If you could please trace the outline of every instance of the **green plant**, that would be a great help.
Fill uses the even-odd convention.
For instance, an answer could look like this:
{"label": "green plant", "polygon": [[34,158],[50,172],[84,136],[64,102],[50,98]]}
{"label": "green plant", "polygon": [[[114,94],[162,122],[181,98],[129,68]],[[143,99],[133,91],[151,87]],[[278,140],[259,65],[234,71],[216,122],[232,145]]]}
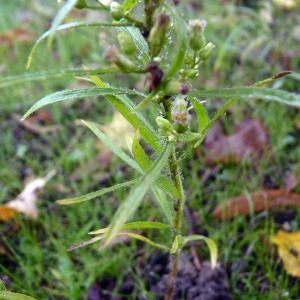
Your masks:
{"label": "green plant", "polygon": [[[204,236],[196,235],[183,237],[181,231],[182,215],[185,199],[180,167],[183,160],[190,151],[201,144],[208,130],[218,118],[222,116],[230,105],[241,97],[258,98],[271,101],[278,101],[289,105],[300,106],[300,97],[283,91],[258,87],[291,72],[284,72],[245,88],[232,88],[213,90],[202,90],[192,89],[192,80],[198,76],[201,65],[208,57],[215,45],[206,42],[204,33],[206,22],[198,20],[190,21],[188,26],[175,5],[164,1],[144,1],[144,7],[136,1],[125,1],[123,5],[113,1],[109,7],[98,3],[95,8],[83,1],[69,0],[64,5],[53,22],[52,28],[41,37],[33,48],[28,61],[27,68],[31,64],[34,53],[40,42],[48,37],[48,46],[51,47],[55,32],[69,28],[86,27],[114,27],[119,31],[118,36],[119,48],[112,46],[105,51],[104,58],[115,66],[114,68],[103,68],[96,70],[77,71],[76,75],[88,75],[96,87],[56,92],[40,100],[25,114],[24,118],[43,106],[63,101],[88,97],[103,96],[117,109],[136,130],[132,145],[133,159],[109,139],[95,123],[83,120],[83,124],[93,131],[112,151],[140,174],[139,178],[83,196],[57,201],[61,204],[72,204],[84,202],[109,192],[126,187],[134,186],[120,206],[108,227],[91,232],[97,236],[88,241],[72,246],[70,250],[101,240],[106,248],[115,236],[120,235],[138,239],[171,253],[172,265],[169,284],[165,299],[172,299],[178,260],[182,247],[189,241],[200,239],[205,240],[210,249],[211,254],[212,268],[216,264],[217,248],[212,240]],[[141,204],[148,189],[152,190],[165,215],[166,223],[159,223],[146,221],[127,223],[128,219],[133,215]],[[105,23],[76,22],[59,26],[64,17],[74,6],[80,9],[101,9],[109,11],[114,21]],[[114,88],[104,83],[97,75],[114,73],[135,74],[139,76],[147,75],[145,81],[146,93],[126,88]],[[136,229],[151,229],[172,230],[163,246],[143,236],[129,231]],[[231,98],[210,120],[199,98],[215,98],[218,97]],[[157,157],[153,162],[145,153],[139,142],[139,135],[149,144],[156,153]],[[146,117],[141,113],[143,107],[151,104],[159,108],[159,116],[155,115]],[[198,131],[189,130],[191,108],[195,111],[198,122]],[[144,9],[144,20],[135,19],[133,10]],[[152,119],[156,120],[157,130],[151,124]],[[136,106],[130,97],[141,102]],[[178,142],[185,146],[179,147]],[[173,54],[170,49],[175,49]]]}

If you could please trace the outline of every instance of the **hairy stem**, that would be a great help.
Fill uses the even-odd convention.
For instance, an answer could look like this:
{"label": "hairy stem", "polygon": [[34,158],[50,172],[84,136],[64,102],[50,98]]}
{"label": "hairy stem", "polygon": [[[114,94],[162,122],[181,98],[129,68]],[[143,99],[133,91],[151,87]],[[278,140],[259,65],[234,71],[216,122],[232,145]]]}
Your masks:
{"label": "hairy stem", "polygon": [[[172,242],[174,242],[176,236],[180,234],[181,221],[184,207],[185,196],[182,184],[182,180],[180,174],[180,170],[176,155],[175,149],[176,145],[174,145],[173,149],[170,156],[169,163],[169,168],[171,176],[172,181],[174,185],[180,194],[179,198],[174,198],[173,200],[174,214],[173,218],[172,235]],[[171,300],[174,294],[176,277],[179,256],[180,250],[175,253],[171,255],[171,268],[168,285],[164,300]],[[171,122],[171,110],[170,99],[166,97],[163,101],[166,117]]]}

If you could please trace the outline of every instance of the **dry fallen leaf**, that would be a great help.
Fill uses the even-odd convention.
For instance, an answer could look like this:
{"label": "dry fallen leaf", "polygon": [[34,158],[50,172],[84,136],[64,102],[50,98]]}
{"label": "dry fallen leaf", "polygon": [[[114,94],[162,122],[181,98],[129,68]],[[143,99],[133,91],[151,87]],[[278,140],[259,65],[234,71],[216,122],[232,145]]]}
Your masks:
{"label": "dry fallen leaf", "polygon": [[280,230],[271,238],[271,242],[278,246],[278,253],[283,262],[284,268],[287,272],[289,274],[293,276],[300,277],[300,231],[290,233]]}
{"label": "dry fallen leaf", "polygon": [[0,207],[0,216],[4,222],[14,217],[16,212],[21,213],[33,218],[38,218],[38,212],[36,207],[37,195],[38,190],[44,187],[49,180],[55,175],[55,171],[51,171],[45,178],[37,178],[31,181],[27,184],[22,192],[18,195],[16,199],[12,200],[5,204]]}
{"label": "dry fallen leaf", "polygon": [[218,219],[227,218],[232,218],[237,215],[248,215],[251,211],[258,212],[277,207],[286,206],[293,206],[300,205],[300,194],[287,193],[281,190],[277,189],[269,189],[256,192],[252,193],[247,196],[245,195],[241,195],[228,199],[223,203],[216,206],[212,213],[213,217]]}
{"label": "dry fallen leaf", "polygon": [[268,146],[268,131],[259,120],[251,119],[247,119],[235,126],[233,135],[229,136],[225,136],[222,131],[220,132],[220,124],[215,124],[219,127],[216,129],[214,125],[208,133],[204,143],[205,147],[205,159],[207,164],[213,164],[218,162],[225,163],[237,163],[243,160],[251,161],[252,162],[261,156],[263,152]]}

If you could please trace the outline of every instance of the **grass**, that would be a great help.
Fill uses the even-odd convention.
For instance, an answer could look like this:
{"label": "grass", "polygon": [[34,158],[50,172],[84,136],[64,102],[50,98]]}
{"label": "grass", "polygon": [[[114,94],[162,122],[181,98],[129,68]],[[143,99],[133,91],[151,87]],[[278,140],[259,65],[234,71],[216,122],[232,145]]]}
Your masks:
{"label": "grass", "polygon": [[[7,275],[11,282],[10,290],[21,292],[40,299],[84,299],[89,286],[98,278],[117,277],[117,285],[121,283],[126,273],[131,272],[138,287],[150,298],[137,275],[136,252],[146,248],[141,257],[145,262],[152,249],[132,241],[129,248],[116,246],[101,253],[94,244],[71,252],[65,251],[70,245],[88,239],[87,232],[107,225],[125,191],[120,191],[90,202],[68,207],[55,205],[55,200],[82,194],[131,178],[132,172],[114,159],[109,170],[93,168],[97,153],[94,134],[75,124],[76,119],[81,118],[106,123],[110,121],[112,108],[101,99],[92,99],[47,108],[60,130],[46,135],[34,135],[23,128],[11,117],[12,113],[23,114],[33,102],[47,94],[81,82],[70,78],[50,80],[44,80],[8,87],[1,90],[1,145],[0,158],[3,163],[0,172],[0,205],[15,198],[23,188],[23,178],[43,176],[55,168],[58,173],[39,194],[39,216],[38,220],[20,219],[20,227],[16,230],[11,222],[1,224],[0,250],[7,248],[10,255],[0,256],[0,279]],[[287,174],[300,160],[298,118],[299,110],[274,103],[263,103],[244,100],[237,103],[222,121],[228,134],[232,132],[232,126],[240,121],[244,115],[262,120],[270,132],[271,150],[259,161],[253,165],[217,165],[215,173],[201,187],[200,180],[207,168],[201,156],[190,155],[183,170],[185,185],[188,189],[188,209],[198,216],[195,231],[213,238],[219,247],[221,264],[228,272],[230,286],[235,299],[296,299],[298,295],[297,287],[298,281],[286,275],[279,261],[274,259],[260,239],[261,234],[267,238],[283,225],[276,221],[276,215],[282,212],[293,212],[295,217],[286,220],[294,225],[293,230],[299,230],[300,208],[269,211],[247,217],[240,216],[229,221],[212,219],[211,210],[217,204],[246,190],[250,192],[260,189],[262,180],[266,178],[276,187],[281,187]],[[222,7],[214,1],[207,1],[198,12],[209,21],[207,35],[217,46],[212,58],[203,68],[201,77],[195,84],[200,86],[211,87],[245,85],[274,74],[284,68],[281,57],[297,49],[292,29],[300,9],[289,12],[275,10],[276,22],[275,26],[268,26],[255,10],[229,5]],[[49,54],[45,44],[41,46],[33,61],[32,69],[28,71],[70,68],[101,61],[100,49],[94,29],[83,29],[76,33],[58,34],[55,39],[54,52]],[[28,33],[34,36],[28,43],[13,42],[12,47],[0,46],[0,56],[6,58],[0,65],[4,70],[2,76],[22,74],[25,70],[26,59],[36,37],[42,34],[48,28],[51,17],[47,19],[34,9],[27,26]],[[31,1],[18,1],[18,6],[7,1],[1,5],[0,34],[11,28],[23,26],[20,20],[15,17],[17,12],[27,10],[32,12]],[[146,219],[150,216],[160,220],[150,194],[138,213]],[[274,83],[292,91],[297,90],[297,80],[290,78]],[[300,57],[292,57],[289,62],[292,69],[297,72]],[[208,259],[207,248],[199,247],[197,251],[202,260]],[[216,102],[207,104],[211,115],[215,112]],[[155,237],[158,241],[163,239],[163,235]],[[55,13],[50,6],[47,11]],[[71,15],[75,19],[79,15]]]}

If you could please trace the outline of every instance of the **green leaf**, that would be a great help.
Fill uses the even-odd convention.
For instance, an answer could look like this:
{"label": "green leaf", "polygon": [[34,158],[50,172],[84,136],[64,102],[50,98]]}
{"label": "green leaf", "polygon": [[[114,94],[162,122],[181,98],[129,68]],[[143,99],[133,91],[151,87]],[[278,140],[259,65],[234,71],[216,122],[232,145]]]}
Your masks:
{"label": "green leaf", "polygon": [[2,88],[22,83],[34,81],[39,81],[46,80],[54,78],[59,78],[71,76],[80,76],[98,74],[115,74],[119,72],[119,70],[115,68],[110,68],[106,69],[86,70],[73,69],[59,70],[43,71],[28,73],[0,78],[0,88]]}
{"label": "green leaf", "polygon": [[3,300],[37,300],[34,298],[20,293],[16,293],[7,291],[0,291],[0,299]]}
{"label": "green leaf", "polygon": [[186,48],[188,44],[188,35],[186,25],[184,21],[184,18],[180,15],[175,7],[171,5],[166,5],[166,6],[168,10],[171,14],[173,18],[174,27],[176,34],[177,43],[176,46],[175,55],[172,59],[172,61],[169,68],[166,73],[165,78],[169,79],[172,78],[180,67],[182,63],[183,59],[185,55]]}
{"label": "green leaf", "polygon": [[72,9],[76,4],[77,2],[77,0],[67,0],[67,1],[61,8],[55,17],[52,23],[51,27],[49,31],[48,48],[51,48],[55,32],[57,28],[63,21],[63,20],[66,16]]}
{"label": "green leaf", "polygon": [[201,133],[202,131],[208,123],[209,121],[208,115],[205,109],[201,103],[196,98],[192,97],[188,97],[192,104],[195,111],[197,115],[198,123],[198,132]]}
{"label": "green leaf", "polygon": [[131,233],[119,233],[118,236],[128,236],[128,237],[137,239],[149,244],[157,248],[168,251],[170,250],[169,247],[156,243],[149,239],[139,234]]}
{"label": "green leaf", "polygon": [[136,94],[143,95],[135,91],[130,90],[126,89],[110,88],[86,88],[84,89],[65,90],[50,94],[36,102],[25,114],[22,119],[23,120],[27,118],[30,114],[43,107],[52,104],[63,101],[88,97],[106,96],[119,93]]}
{"label": "green leaf", "polygon": [[[149,158],[145,153],[142,147],[141,147],[138,139],[139,135],[139,129],[138,129],[135,135],[132,146],[132,152],[136,161],[142,169],[143,171],[147,171],[150,167],[152,163],[152,162]],[[155,182],[159,187],[172,196],[176,198],[180,197],[179,193],[175,187],[165,178],[163,177],[159,177]]]}
{"label": "green leaf", "polygon": [[124,30],[130,35],[134,42],[136,47],[139,51],[144,60],[144,62],[148,61],[150,57],[149,54],[149,49],[148,44],[138,28],[134,27],[131,27],[127,26],[129,27],[120,27],[117,29]]}
{"label": "green leaf", "polygon": [[[110,102],[123,116],[136,130],[140,127],[140,132],[142,136],[149,144],[155,151],[159,152],[161,151],[161,147],[157,133],[149,123],[145,117],[139,112],[135,114],[131,113],[135,106],[133,102],[125,95],[107,95],[106,97]],[[91,75],[90,77],[96,85],[100,88],[106,88],[106,86],[99,77],[95,76],[96,75]]]}
{"label": "green leaf", "polygon": [[152,162],[146,154],[143,149],[140,145],[139,140],[139,130],[138,128],[134,137],[132,145],[132,153],[136,161],[142,169],[144,171],[145,171],[151,166]]}
{"label": "green leaf", "polygon": [[[93,22],[85,21],[82,21],[78,22],[74,22],[61,25],[56,28],[56,32],[68,29],[71,29],[83,27],[119,27],[126,28],[126,27],[123,23],[122,25],[115,23],[105,23]],[[45,32],[42,36],[40,36],[31,50],[28,59],[26,66],[26,70],[30,67],[33,57],[33,56],[37,49],[40,43],[49,36],[50,32],[50,30]]]}
{"label": "green leaf", "polygon": [[87,201],[95,198],[110,192],[114,191],[118,189],[127,187],[135,184],[139,182],[139,179],[135,180],[128,181],[124,183],[118,184],[108,188],[104,188],[98,191],[93,192],[88,194],[77,197],[65,199],[62,199],[55,202],[62,205],[66,205],[75,204]]}
{"label": "green leaf", "polygon": [[300,95],[290,93],[285,91],[267,88],[249,87],[242,88],[227,88],[223,89],[201,90],[195,90],[190,92],[189,95],[190,96],[205,98],[219,98],[219,97],[223,98],[227,97],[244,98],[255,98],[270,101],[275,101],[293,106],[300,107]]}
{"label": "green leaf", "polygon": [[152,186],[152,190],[155,196],[165,215],[167,219],[169,224],[172,224],[173,216],[173,204],[170,198],[168,198],[164,191],[156,186]]}
{"label": "green leaf", "polygon": [[[123,225],[120,230],[125,230],[144,229],[169,229],[170,227],[171,226],[162,223],[156,222],[144,221],[140,221],[138,222],[134,222],[128,223]],[[99,234],[103,234],[107,232],[108,228],[104,228],[90,232],[88,233],[92,235]]]}
{"label": "green leaf", "polygon": [[128,155],[120,148],[111,141],[98,127],[95,123],[82,120],[81,120],[83,124],[89,128],[107,147],[113,151],[113,153],[123,160],[125,162],[134,169],[143,174],[142,170],[138,164]]}
{"label": "green leaf", "polygon": [[181,251],[181,250],[184,245],[185,241],[184,237],[180,236],[182,235],[177,235],[174,240],[173,244],[171,248],[170,253],[175,253],[179,251]]}
{"label": "green leaf", "polygon": [[170,153],[174,145],[170,143],[167,143],[164,148],[157,158],[153,163],[147,172],[142,176],[141,180],[131,191],[127,198],[122,202],[114,216],[108,228],[108,231],[105,238],[105,246],[109,244],[113,238],[119,231],[128,218],[135,212],[140,205],[142,201],[144,196],[148,190],[155,181],[160,174],[162,170],[167,163]]}
{"label": "green leaf", "polygon": [[122,6],[122,7],[124,11],[130,10],[137,4],[138,0],[126,0]]}
{"label": "green leaf", "polygon": [[104,238],[104,235],[100,235],[102,236],[98,236],[91,239],[87,241],[78,243],[78,244],[73,245],[67,249],[69,250],[67,251],[71,251],[74,250],[78,248],[80,248],[89,244],[95,243],[95,242],[99,241]]}
{"label": "green leaf", "polygon": [[216,243],[211,239],[201,235],[189,235],[191,236],[184,237],[184,243],[187,243],[191,241],[202,240],[204,240],[206,243],[209,249],[211,258],[211,265],[213,269],[216,267],[217,263],[217,259],[218,251]]}

